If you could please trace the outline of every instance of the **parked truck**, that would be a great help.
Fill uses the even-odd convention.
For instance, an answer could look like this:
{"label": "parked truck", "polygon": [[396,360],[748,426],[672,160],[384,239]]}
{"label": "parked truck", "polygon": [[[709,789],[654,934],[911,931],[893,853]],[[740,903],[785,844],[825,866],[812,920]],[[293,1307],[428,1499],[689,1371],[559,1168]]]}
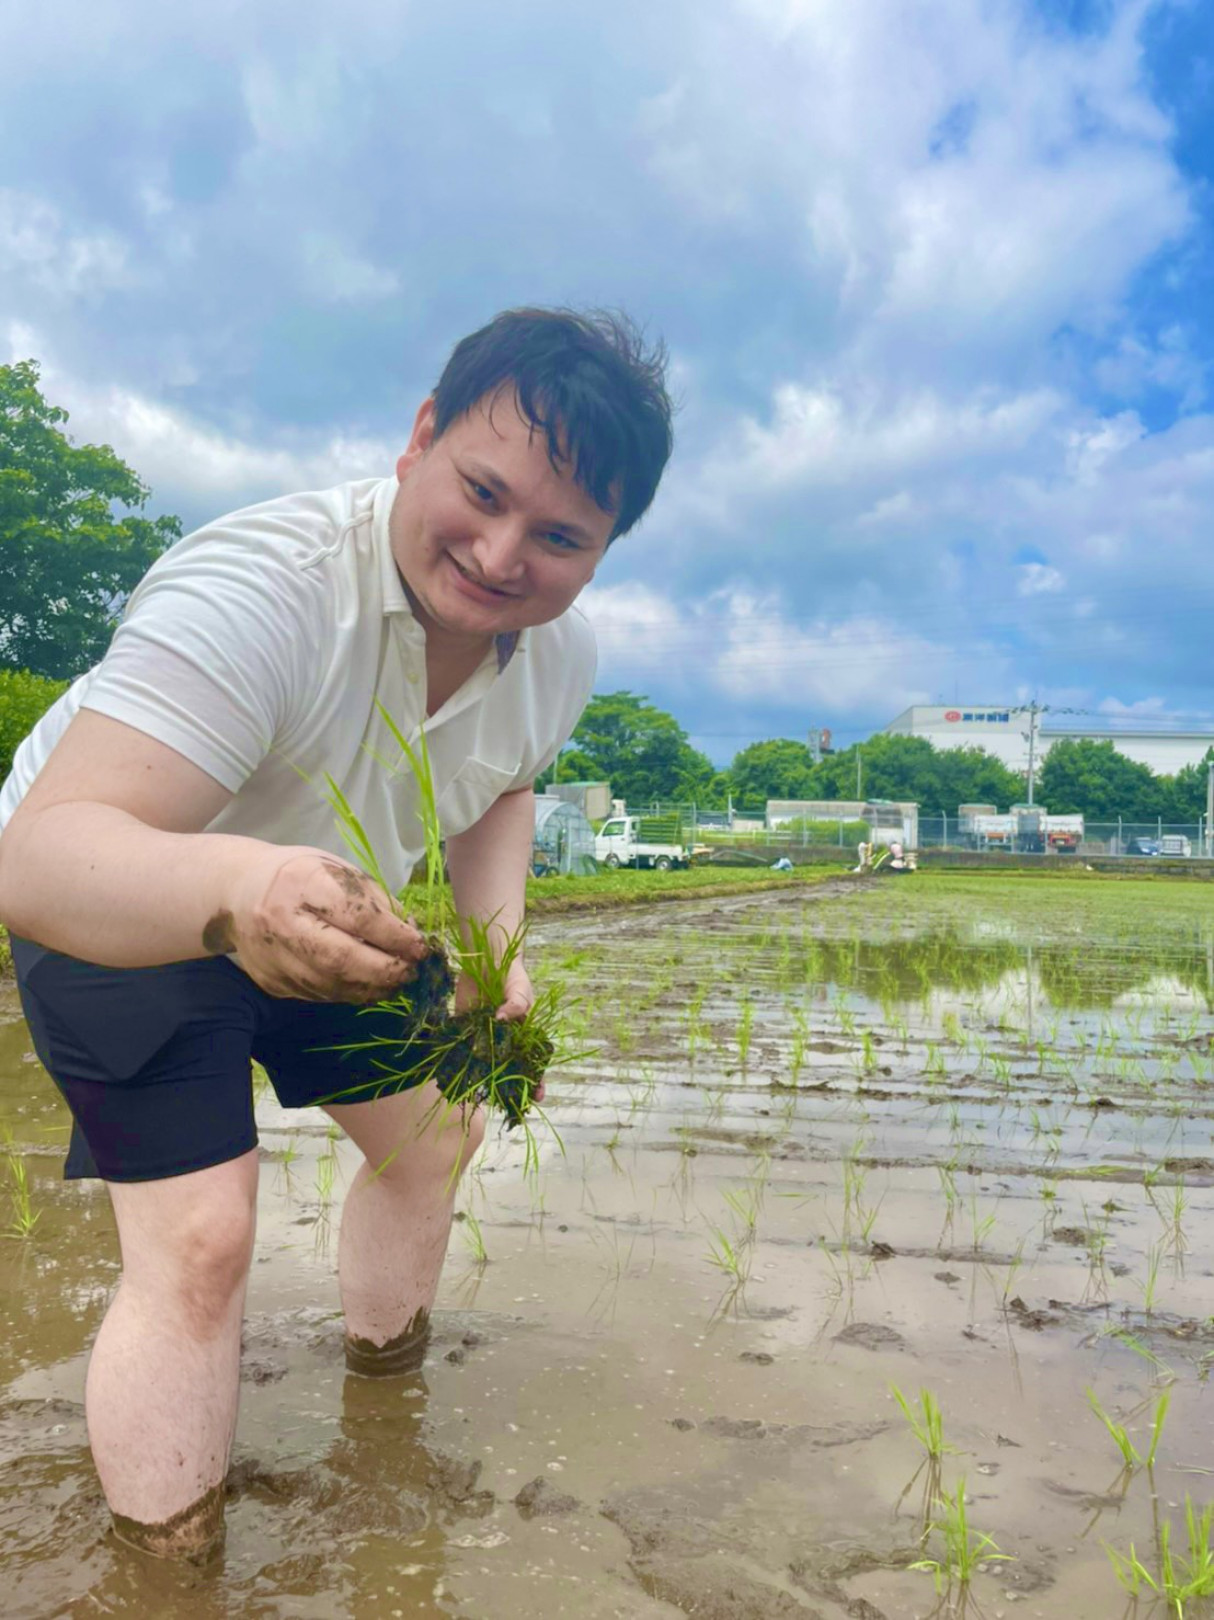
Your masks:
{"label": "parked truck", "polygon": [[960,816],[961,835],[970,847],[1022,853],[1047,853],[1072,854],[1077,852],[1084,836],[1084,821],[1082,815],[1074,814],[1051,815],[1041,806],[1018,805],[1005,814],[1000,814],[985,806],[962,806]]}
{"label": "parked truck", "polygon": [[1082,814],[1046,815],[1045,824],[1047,846],[1050,853],[1067,854],[1076,854],[1084,838],[1085,826]]}
{"label": "parked truck", "polygon": [[638,816],[626,814],[612,816],[595,837],[595,856],[599,863],[611,869],[627,865],[665,870],[687,866],[696,855],[707,852],[707,846],[695,846],[687,840],[682,822],[678,816],[664,815]]}

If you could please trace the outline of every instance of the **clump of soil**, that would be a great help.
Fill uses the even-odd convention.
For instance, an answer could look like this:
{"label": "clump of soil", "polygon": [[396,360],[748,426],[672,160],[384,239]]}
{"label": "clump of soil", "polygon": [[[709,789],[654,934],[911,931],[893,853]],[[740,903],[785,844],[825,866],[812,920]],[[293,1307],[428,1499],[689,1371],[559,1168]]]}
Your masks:
{"label": "clump of soil", "polygon": [[434,1081],[446,1099],[455,1106],[487,1105],[504,1112],[508,1129],[521,1122],[533,1104],[536,1092],[556,1051],[540,1006],[520,1020],[498,1020],[492,1007],[482,1004],[461,1013],[452,1013],[450,1004],[456,978],[441,942],[432,937],[430,954],[424,959],[407,993],[407,1053],[410,1070]]}

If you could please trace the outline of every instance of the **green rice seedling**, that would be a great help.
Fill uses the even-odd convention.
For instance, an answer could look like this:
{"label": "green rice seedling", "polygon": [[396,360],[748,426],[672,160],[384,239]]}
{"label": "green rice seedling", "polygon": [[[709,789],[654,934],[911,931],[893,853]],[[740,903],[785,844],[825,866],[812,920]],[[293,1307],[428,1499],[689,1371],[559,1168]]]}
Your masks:
{"label": "green rice seedling", "polygon": [[635,1048],[636,1038],[630,1011],[622,1011],[617,1014],[613,1024],[613,1038],[618,1051],[623,1055],[627,1055]]}
{"label": "green rice seedling", "polygon": [[482,1268],[490,1261],[480,1223],[472,1211],[465,1211],[458,1218],[464,1240],[470,1250],[475,1266]]}
{"label": "green rice seedling", "polygon": [[1002,1554],[991,1535],[974,1531],[969,1526],[965,1498],[965,1480],[962,1476],[953,1495],[941,1490],[939,1502],[943,1512],[930,1523],[929,1534],[936,1533],[942,1540],[941,1557],[920,1559],[907,1567],[931,1572],[938,1595],[947,1592],[956,1585],[963,1590],[969,1586],[980,1567],[990,1562],[1011,1561],[1011,1555]]}
{"label": "green rice seedling", "polygon": [[1171,1521],[1163,1520],[1158,1529],[1158,1563],[1153,1572],[1140,1559],[1132,1542],[1128,1554],[1122,1554],[1106,1544],[1105,1549],[1119,1584],[1135,1601],[1144,1590],[1159,1595],[1177,1620],[1186,1620],[1187,1606],[1192,1600],[1214,1596],[1214,1547],[1211,1542],[1214,1529],[1214,1504],[1209,1504],[1198,1513],[1187,1494],[1185,1500],[1186,1552],[1173,1551]]}
{"label": "green rice seedling", "polygon": [[995,1211],[983,1216],[979,1215],[977,1196],[977,1189],[971,1192],[970,1207],[972,1250],[975,1254],[979,1253],[986,1239],[995,1225],[997,1212]]}
{"label": "green rice seedling", "polygon": [[731,1240],[730,1236],[720,1227],[709,1227],[710,1240],[707,1258],[710,1264],[730,1277],[736,1289],[743,1288],[748,1278],[751,1264],[748,1245],[743,1241]]}
{"label": "green rice seedling", "polygon": [[909,1023],[904,1014],[898,1013],[887,1020],[891,1029],[898,1039],[900,1055],[906,1056],[909,1048]]}
{"label": "green rice seedling", "polygon": [[751,1184],[743,1187],[726,1189],[723,1195],[725,1201],[739,1223],[743,1242],[753,1242],[756,1233],[758,1216],[762,1207],[762,1190]]}
{"label": "green rice seedling", "polygon": [[32,1237],[41,1217],[41,1212],[33,1209],[32,1198],[27,1167],[24,1156],[18,1152],[10,1132],[6,1131],[4,1156],[10,1206],[10,1219],[4,1235],[18,1241],[27,1241]]}
{"label": "green rice seedling", "polygon": [[956,1452],[956,1448],[946,1443],[944,1439],[941,1409],[935,1396],[925,1388],[920,1389],[918,1409],[912,1406],[898,1386],[890,1384],[889,1388],[909,1425],[915,1438],[923,1449],[926,1460],[940,1465],[946,1453]]}
{"label": "green rice seedling", "polygon": [[1127,1330],[1111,1326],[1101,1331],[1103,1336],[1107,1336],[1115,1339],[1150,1365],[1155,1374],[1168,1385],[1174,1382],[1175,1375],[1170,1367],[1141,1340]]}
{"label": "green rice seedling", "polygon": [[1150,1444],[1145,1458],[1137,1451],[1125,1427],[1117,1423],[1104,1411],[1094,1391],[1089,1387],[1086,1392],[1089,1404],[1110,1435],[1122,1457],[1124,1472],[1130,1473],[1144,1465],[1148,1470],[1152,1470],[1171,1398],[1171,1389],[1164,1389],[1157,1398],[1153,1418]]}
{"label": "green rice seedling", "polygon": [[959,1192],[956,1184],[954,1164],[936,1165],[946,1206],[945,1217],[940,1239],[943,1240],[944,1234],[952,1229],[959,1200]]}
{"label": "green rice seedling", "polygon": [[335,1185],[337,1165],[336,1155],[327,1152],[318,1158],[316,1166],[316,1190],[319,1203],[326,1208],[331,1204]]}
{"label": "green rice seedling", "polygon": [[874,1043],[871,1033],[867,1029],[862,1032],[861,1041],[860,1064],[863,1073],[868,1074],[877,1068],[877,1058]]}
{"label": "green rice seedling", "polygon": [[278,1156],[279,1170],[286,1188],[290,1192],[293,1184],[292,1167],[301,1155],[297,1143],[297,1138],[293,1135],[279,1151]]}
{"label": "green rice seedling", "polygon": [[1017,1275],[1023,1264],[1024,1249],[1027,1240],[1027,1236],[1021,1238],[1007,1267],[1002,1294],[1002,1304],[1005,1310]]}
{"label": "green rice seedling", "polygon": [[1188,1191],[1182,1176],[1173,1185],[1165,1202],[1167,1229],[1167,1240],[1173,1254],[1178,1261],[1188,1248],[1188,1241],[1184,1231],[1184,1217],[1188,1207]]}
{"label": "green rice seedling", "polygon": [[1159,1272],[1165,1246],[1162,1240],[1158,1243],[1150,1246],[1147,1252],[1145,1276],[1140,1286],[1143,1294],[1143,1303],[1145,1314],[1149,1317],[1153,1312]]}
{"label": "green rice seedling", "polygon": [[744,994],[741,1001],[741,1007],[736,1035],[740,1067],[745,1071],[752,1041],[754,1014],[753,1004],[748,994]]}

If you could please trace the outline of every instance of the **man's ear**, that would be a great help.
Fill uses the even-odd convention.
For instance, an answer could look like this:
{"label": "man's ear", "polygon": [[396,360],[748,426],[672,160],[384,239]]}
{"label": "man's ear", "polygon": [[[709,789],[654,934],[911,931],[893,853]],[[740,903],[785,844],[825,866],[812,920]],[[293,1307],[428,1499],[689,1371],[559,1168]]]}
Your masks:
{"label": "man's ear", "polygon": [[398,459],[396,466],[397,477],[400,482],[429,449],[434,440],[434,397],[428,397],[418,409],[408,446]]}

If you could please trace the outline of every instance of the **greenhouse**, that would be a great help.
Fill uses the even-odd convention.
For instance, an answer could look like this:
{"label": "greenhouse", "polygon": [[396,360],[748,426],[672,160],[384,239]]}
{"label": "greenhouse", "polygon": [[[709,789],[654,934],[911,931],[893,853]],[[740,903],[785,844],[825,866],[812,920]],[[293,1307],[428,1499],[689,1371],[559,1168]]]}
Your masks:
{"label": "greenhouse", "polygon": [[594,855],[594,833],[590,823],[578,806],[550,795],[537,795],[532,867],[537,876],[548,874],[589,874],[597,870]]}

